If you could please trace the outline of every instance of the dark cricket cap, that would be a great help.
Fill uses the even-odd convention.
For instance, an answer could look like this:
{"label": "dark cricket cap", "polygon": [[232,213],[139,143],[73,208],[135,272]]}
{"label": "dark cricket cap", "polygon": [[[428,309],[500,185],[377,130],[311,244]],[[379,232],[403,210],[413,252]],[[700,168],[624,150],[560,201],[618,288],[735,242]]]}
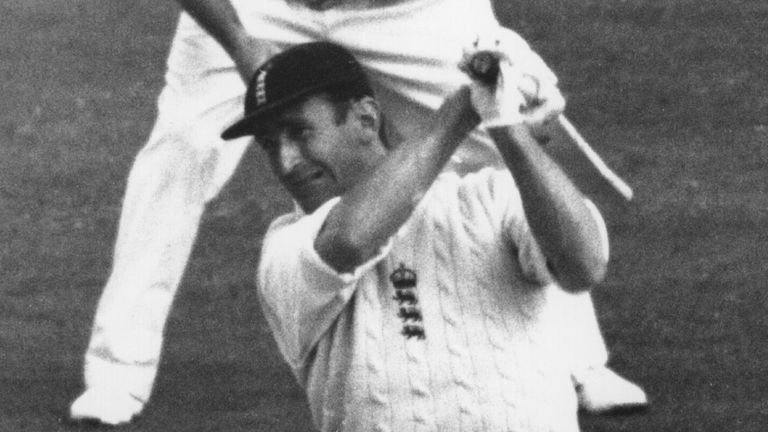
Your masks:
{"label": "dark cricket cap", "polygon": [[244,117],[226,129],[222,134],[222,138],[228,140],[252,134],[254,126],[262,116],[312,93],[343,84],[357,84],[370,91],[370,85],[362,67],[348,50],[338,45],[328,42],[313,42],[294,46],[276,55],[259,67],[251,78],[246,92],[244,104]]}

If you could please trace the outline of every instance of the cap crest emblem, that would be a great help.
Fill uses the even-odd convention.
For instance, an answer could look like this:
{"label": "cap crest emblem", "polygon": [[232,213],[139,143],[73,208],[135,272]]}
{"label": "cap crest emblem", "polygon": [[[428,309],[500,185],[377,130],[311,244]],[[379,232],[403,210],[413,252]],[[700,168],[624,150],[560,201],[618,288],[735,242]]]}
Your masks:
{"label": "cap crest emblem", "polygon": [[265,67],[260,71],[258,77],[257,75],[256,90],[255,88],[257,106],[261,106],[266,104],[267,100],[266,87],[266,78],[269,67]]}

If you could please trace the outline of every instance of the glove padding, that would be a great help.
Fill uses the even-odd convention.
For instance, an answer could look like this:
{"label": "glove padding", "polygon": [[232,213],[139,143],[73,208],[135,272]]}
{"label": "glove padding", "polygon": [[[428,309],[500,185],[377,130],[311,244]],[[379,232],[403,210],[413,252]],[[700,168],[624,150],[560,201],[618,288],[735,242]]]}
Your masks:
{"label": "glove padding", "polygon": [[[526,42],[515,33],[506,29],[502,30],[494,35],[478,37],[476,41],[466,48],[459,67],[472,78],[471,92],[473,106],[480,116],[485,126],[500,126],[524,123],[531,125],[539,125],[563,113],[565,101],[557,86],[557,78],[536,53],[532,51]],[[477,53],[487,53],[499,61],[499,73],[496,83],[488,84],[478,80],[471,70],[471,64]]]}

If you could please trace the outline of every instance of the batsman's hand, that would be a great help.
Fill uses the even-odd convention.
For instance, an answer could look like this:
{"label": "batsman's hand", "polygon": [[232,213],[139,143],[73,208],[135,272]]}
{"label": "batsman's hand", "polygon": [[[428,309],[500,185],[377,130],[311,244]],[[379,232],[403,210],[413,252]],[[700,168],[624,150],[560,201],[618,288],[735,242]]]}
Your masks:
{"label": "batsman's hand", "polygon": [[507,61],[492,56],[491,60],[495,62],[492,67],[495,75],[492,80],[487,77],[480,77],[469,69],[465,69],[469,76],[473,78],[470,87],[471,102],[474,109],[481,118],[482,124],[485,128],[510,126],[525,123],[522,110],[526,103],[524,97],[515,84],[516,73],[512,65]]}
{"label": "batsman's hand", "polygon": [[[505,28],[492,34],[480,36],[470,45],[465,48],[463,58],[459,66],[464,71],[473,79],[473,85],[480,83],[498,85],[503,83],[503,91],[509,94],[512,87],[523,96],[520,118],[521,122],[534,126],[538,126],[560,115],[565,107],[565,100],[557,86],[557,77],[519,35]],[[485,70],[478,71],[478,67]]]}

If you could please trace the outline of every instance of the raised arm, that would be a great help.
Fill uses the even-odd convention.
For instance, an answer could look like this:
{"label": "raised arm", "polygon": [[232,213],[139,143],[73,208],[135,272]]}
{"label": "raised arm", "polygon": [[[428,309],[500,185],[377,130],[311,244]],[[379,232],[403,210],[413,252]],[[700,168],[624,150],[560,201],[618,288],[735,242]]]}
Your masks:
{"label": "raised arm", "polygon": [[463,87],[445,100],[441,107],[432,117],[430,126],[426,135],[403,143],[391,150],[373,173],[342,196],[340,202],[331,210],[322,229],[315,242],[315,248],[324,261],[339,272],[349,272],[375,255],[408,218],[458,146],[479,123],[479,118],[471,106],[468,87]]}
{"label": "raised arm", "polygon": [[607,266],[607,241],[601,219],[589,208],[586,200],[555,162],[550,159],[530,133],[529,127],[523,124],[487,128],[489,133],[499,149],[519,188],[528,223],[554,275],[565,289],[572,291],[585,290],[603,280]]}
{"label": "raised arm", "polygon": [[[529,226],[543,253],[553,274],[566,290],[586,290],[603,279],[607,266],[607,238],[599,212],[591,210],[586,199],[531,135],[531,123],[559,115],[565,104],[556,87],[550,86],[549,93],[556,95],[545,104],[526,98],[520,90],[521,82],[536,77],[525,70],[526,65],[513,66],[501,45],[497,43],[489,49],[477,48],[466,53],[464,66],[472,76],[473,59],[478,52],[493,55],[499,66],[498,76],[489,83],[477,75],[471,87],[472,101],[491,137],[497,146],[518,187]],[[542,86],[548,83],[537,80]]]}
{"label": "raised arm", "polygon": [[260,55],[262,42],[248,33],[239,18],[235,9],[229,0],[177,0],[181,7],[201,25],[213,38],[217,40],[234,61],[243,80],[247,81],[255,72],[264,56]]}

